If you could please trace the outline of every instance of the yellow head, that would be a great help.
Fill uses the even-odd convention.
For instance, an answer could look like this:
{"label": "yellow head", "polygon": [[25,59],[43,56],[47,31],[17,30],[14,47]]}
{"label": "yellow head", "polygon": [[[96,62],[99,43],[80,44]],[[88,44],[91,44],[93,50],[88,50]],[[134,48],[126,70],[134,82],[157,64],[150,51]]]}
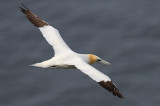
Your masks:
{"label": "yellow head", "polygon": [[103,60],[97,56],[92,54],[88,54],[89,60],[89,64],[99,63],[104,64],[110,65],[110,63],[106,61]]}

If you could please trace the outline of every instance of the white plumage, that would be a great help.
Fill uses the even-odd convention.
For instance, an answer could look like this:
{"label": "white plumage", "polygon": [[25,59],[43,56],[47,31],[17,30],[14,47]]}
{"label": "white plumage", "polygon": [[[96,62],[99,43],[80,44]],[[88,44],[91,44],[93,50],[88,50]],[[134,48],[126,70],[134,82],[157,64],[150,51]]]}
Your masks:
{"label": "white plumage", "polygon": [[35,26],[39,28],[42,33],[43,36],[47,41],[53,48],[55,52],[55,56],[52,58],[48,60],[38,63],[32,64],[32,66],[40,67],[45,68],[76,68],[82,71],[82,72],[90,77],[97,82],[103,87],[111,92],[116,96],[123,98],[123,97],[114,83],[112,83],[111,79],[107,76],[91,66],[91,64],[98,63],[107,64],[109,65],[110,63],[106,61],[103,60],[97,56],[92,54],[80,54],[76,53],[69,48],[60,35],[59,31],[51,26],[49,24],[38,17],[33,13],[24,5],[22,4],[25,8],[20,7],[21,11],[25,14],[29,21]]}
{"label": "white plumage", "polygon": [[71,50],[64,41],[60,35],[59,31],[56,29],[49,25],[41,27],[39,27],[39,28],[43,36],[52,47],[53,45],[54,52],[55,50],[55,55],[63,54],[65,52],[71,52]]}

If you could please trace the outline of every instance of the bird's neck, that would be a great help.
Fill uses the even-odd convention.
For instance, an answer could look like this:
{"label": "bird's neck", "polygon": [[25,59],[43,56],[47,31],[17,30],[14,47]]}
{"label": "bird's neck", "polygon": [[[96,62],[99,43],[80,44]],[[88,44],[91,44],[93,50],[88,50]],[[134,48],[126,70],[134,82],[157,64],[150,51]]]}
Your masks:
{"label": "bird's neck", "polygon": [[97,56],[92,54],[80,54],[81,58],[87,63],[90,64],[94,64],[97,60]]}

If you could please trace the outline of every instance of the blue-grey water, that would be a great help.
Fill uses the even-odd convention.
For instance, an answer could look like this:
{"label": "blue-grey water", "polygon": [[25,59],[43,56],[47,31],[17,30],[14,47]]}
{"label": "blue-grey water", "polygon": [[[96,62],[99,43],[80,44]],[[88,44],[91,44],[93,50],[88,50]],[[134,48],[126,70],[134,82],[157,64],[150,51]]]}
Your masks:
{"label": "blue-grey water", "polygon": [[[158,106],[160,103],[160,24],[160,0],[88,0],[1,0],[0,3],[0,106]],[[52,48],[44,39],[38,29],[31,24],[19,10],[20,3],[24,3],[34,12],[53,26],[59,30],[66,43],[75,51],[79,53],[92,53],[112,63],[112,66],[100,65],[94,65],[97,69],[111,77],[113,81],[118,87],[121,93],[124,95],[125,99],[122,100],[114,96],[96,83],[77,69],[44,69],[32,67],[28,65],[51,58],[54,54]]]}

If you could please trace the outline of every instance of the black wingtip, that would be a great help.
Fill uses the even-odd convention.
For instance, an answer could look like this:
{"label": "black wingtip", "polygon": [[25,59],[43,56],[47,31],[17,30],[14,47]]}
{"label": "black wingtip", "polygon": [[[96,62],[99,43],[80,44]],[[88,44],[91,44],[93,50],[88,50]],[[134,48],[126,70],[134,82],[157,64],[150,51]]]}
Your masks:
{"label": "black wingtip", "polygon": [[27,10],[29,10],[27,6],[22,3],[20,4]]}
{"label": "black wingtip", "polygon": [[112,92],[113,95],[118,97],[122,99],[124,99],[123,95],[119,92],[118,88],[116,87],[114,83],[111,82],[113,81],[106,81],[108,82],[102,81],[101,81],[97,83],[101,84],[100,85],[110,92]]}
{"label": "black wingtip", "polygon": [[20,11],[22,12],[27,11],[25,9],[19,6]]}
{"label": "black wingtip", "polygon": [[22,3],[21,2],[22,8],[20,5],[19,7],[21,12],[26,13],[24,12],[31,11]]}
{"label": "black wingtip", "polygon": [[31,12],[23,3],[20,5],[23,5],[19,7],[21,12],[25,14],[28,19],[34,26],[38,27],[42,27],[47,25],[49,24],[38,17],[38,16],[33,13],[32,14],[32,10]]}

